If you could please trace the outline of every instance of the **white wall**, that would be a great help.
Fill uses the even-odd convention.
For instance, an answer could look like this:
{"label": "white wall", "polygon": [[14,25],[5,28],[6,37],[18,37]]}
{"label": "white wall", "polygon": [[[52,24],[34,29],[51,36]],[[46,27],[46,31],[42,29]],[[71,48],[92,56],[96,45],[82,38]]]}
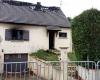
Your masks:
{"label": "white wall", "polygon": [[[35,51],[39,49],[48,49],[48,39],[47,32],[45,28],[45,27],[34,26],[20,25],[21,26],[17,25],[4,24],[0,24],[0,37],[2,40],[0,43],[1,49],[5,50],[4,51],[4,53],[30,53]],[[30,37],[29,41],[12,41],[14,40],[10,41],[5,41],[5,29],[12,28],[13,27],[17,27],[18,29],[22,29],[29,30],[29,39]]]}
{"label": "white wall", "polygon": [[[2,48],[4,51],[4,53],[29,53],[35,51],[39,49],[48,49],[49,47],[49,35],[48,37],[46,27],[37,26],[23,25],[18,25],[4,24],[0,24],[0,42],[1,40],[0,45],[1,47],[0,52]],[[29,36],[30,40],[28,41],[5,41],[5,29],[12,28],[14,27],[18,27],[16,28],[21,29],[29,30]],[[67,38],[59,38],[59,35],[56,36],[55,34],[55,47],[56,49],[60,49],[60,47],[65,47],[69,48],[67,49],[69,53],[72,49],[72,44],[71,33],[71,29],[69,28],[62,28],[61,32],[67,32]]]}
{"label": "white wall", "polygon": [[60,32],[61,32],[67,33],[67,38],[63,38],[59,37],[59,36],[58,34],[56,38],[55,39],[55,46],[59,51],[60,49],[61,54],[61,58],[60,56],[62,62],[63,61],[68,61],[69,60],[67,54],[68,52],[72,52],[72,38],[71,29],[69,28],[62,28]]}
{"label": "white wall", "polygon": [[[34,52],[40,49],[45,49],[45,50],[49,49],[49,36],[47,34],[47,30],[45,26],[44,27],[42,26],[38,26],[26,25],[22,25],[8,24],[0,23],[0,53],[2,53],[2,55],[5,54],[13,54],[11,53],[15,54],[18,53],[16,54],[21,53],[29,53]],[[29,30],[29,41],[12,41],[14,40],[10,41],[6,41],[5,38],[5,29],[14,28],[15,28],[15,27],[22,30],[24,29],[25,30]],[[66,52],[67,55],[67,52],[71,52],[72,50],[72,42],[71,33],[71,29],[69,28],[61,28],[61,31],[59,32],[66,32],[67,34],[67,38],[59,38],[59,34],[56,36],[55,34],[55,48],[61,51],[60,47],[67,47]],[[3,50],[4,52],[1,51]],[[3,60],[2,58],[2,60],[1,63]]]}
{"label": "white wall", "polygon": [[67,48],[67,52],[71,52],[72,50],[72,41],[71,28],[61,28],[61,31],[58,32],[63,32],[67,33],[67,38],[60,38],[58,34],[57,37],[55,39],[55,48],[60,49],[58,50],[62,50],[59,48],[62,47]]}
{"label": "white wall", "polygon": [[[10,24],[6,24],[0,23],[0,63],[3,62],[4,62],[4,54],[14,54],[18,53],[16,54],[21,53],[29,53],[37,51],[39,49],[49,49],[49,36],[47,35],[47,31],[46,27],[37,26],[25,25],[20,25]],[[29,30],[29,39],[30,37],[29,41],[6,41],[5,38],[5,29],[14,28],[15,28],[15,27],[19,29]],[[55,48],[60,50],[60,47],[67,47],[69,48],[65,50],[68,52],[70,52],[72,50],[72,46],[71,43],[72,45],[71,34],[71,30],[68,28],[62,28],[62,32],[67,32],[68,36],[68,37],[64,39],[60,39],[58,35],[57,34],[57,38],[55,34]],[[0,72],[3,72],[3,65],[1,65]],[[2,51],[3,49],[3,53]]]}

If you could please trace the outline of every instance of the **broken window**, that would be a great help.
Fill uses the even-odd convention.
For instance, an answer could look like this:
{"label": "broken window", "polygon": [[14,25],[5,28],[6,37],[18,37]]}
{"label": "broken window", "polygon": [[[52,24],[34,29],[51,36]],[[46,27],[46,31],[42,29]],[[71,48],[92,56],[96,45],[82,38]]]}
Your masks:
{"label": "broken window", "polygon": [[5,40],[29,40],[29,31],[27,30],[22,30],[10,29],[6,29],[5,34]]}

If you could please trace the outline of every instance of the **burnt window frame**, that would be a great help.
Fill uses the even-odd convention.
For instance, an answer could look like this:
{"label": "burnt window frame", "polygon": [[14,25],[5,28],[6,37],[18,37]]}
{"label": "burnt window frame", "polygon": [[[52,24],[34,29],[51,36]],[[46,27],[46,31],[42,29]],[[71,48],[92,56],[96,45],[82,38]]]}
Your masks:
{"label": "burnt window frame", "polygon": [[[8,41],[29,41],[29,30],[25,30],[13,29],[5,29],[5,40]],[[8,33],[8,34],[7,35],[7,33]],[[18,36],[19,35],[21,36]]]}
{"label": "burnt window frame", "polygon": [[59,38],[67,38],[67,32],[59,32]]}

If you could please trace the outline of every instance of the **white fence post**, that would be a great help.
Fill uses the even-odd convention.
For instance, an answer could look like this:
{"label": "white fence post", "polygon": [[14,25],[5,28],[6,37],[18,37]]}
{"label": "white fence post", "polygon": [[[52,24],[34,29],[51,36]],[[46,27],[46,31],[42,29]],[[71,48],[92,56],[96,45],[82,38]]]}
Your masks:
{"label": "white fence post", "polygon": [[67,71],[67,63],[68,59],[67,54],[67,49],[65,48],[61,48],[61,80],[67,80],[67,74],[68,76]]}

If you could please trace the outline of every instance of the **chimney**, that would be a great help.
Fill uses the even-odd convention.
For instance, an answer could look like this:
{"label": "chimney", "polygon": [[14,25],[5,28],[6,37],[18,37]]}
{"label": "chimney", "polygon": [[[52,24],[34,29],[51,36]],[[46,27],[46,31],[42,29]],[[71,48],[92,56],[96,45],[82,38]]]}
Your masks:
{"label": "chimney", "polygon": [[35,5],[35,10],[38,11],[40,11],[42,6],[41,7],[41,2],[37,2],[36,7]]}
{"label": "chimney", "polygon": [[37,2],[37,5],[41,5],[41,2]]}

